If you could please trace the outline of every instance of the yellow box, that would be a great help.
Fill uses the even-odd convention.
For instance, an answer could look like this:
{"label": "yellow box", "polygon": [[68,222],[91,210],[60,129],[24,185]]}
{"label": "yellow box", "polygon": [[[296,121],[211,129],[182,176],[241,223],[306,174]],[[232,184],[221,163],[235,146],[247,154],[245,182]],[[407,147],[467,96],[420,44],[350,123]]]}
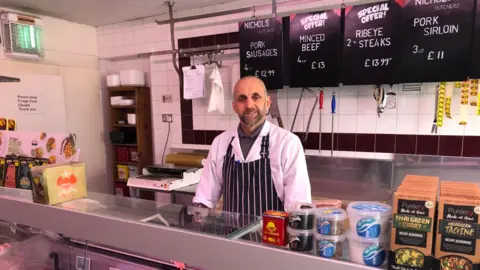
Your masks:
{"label": "yellow box", "polygon": [[31,170],[33,182],[33,200],[38,203],[52,205],[64,202],[86,197],[87,193],[86,180],[85,163],[72,162],[70,163],[60,164],[56,164],[34,167]]}

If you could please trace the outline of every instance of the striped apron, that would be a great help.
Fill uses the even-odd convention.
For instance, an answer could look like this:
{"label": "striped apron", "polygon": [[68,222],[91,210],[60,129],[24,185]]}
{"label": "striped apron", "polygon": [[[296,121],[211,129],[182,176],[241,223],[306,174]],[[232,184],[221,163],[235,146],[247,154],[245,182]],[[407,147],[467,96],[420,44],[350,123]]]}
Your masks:
{"label": "striped apron", "polygon": [[235,160],[235,155],[232,150],[232,144],[234,137],[232,139],[224,157],[223,170],[222,174],[224,181],[223,189],[224,199],[223,210],[229,212],[234,212],[250,216],[261,216],[266,210],[278,210],[283,211],[283,204],[276,191],[272,178],[269,154],[269,135],[262,137],[261,152],[260,151],[261,158],[252,162],[244,163]]}

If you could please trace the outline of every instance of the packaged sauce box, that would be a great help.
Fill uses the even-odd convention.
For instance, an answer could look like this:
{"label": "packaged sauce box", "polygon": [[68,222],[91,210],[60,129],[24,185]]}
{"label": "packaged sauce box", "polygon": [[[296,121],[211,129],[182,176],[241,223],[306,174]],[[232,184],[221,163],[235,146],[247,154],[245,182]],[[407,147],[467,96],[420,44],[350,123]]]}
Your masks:
{"label": "packaged sauce box", "polygon": [[0,186],[4,186],[4,176],[5,164],[5,160],[4,158],[0,158]]}
{"label": "packaged sauce box", "polygon": [[437,235],[435,251],[435,256],[439,261],[440,269],[459,269],[480,269],[480,224],[479,220],[480,210],[480,200],[474,200],[462,198],[446,197],[439,197]]}
{"label": "packaged sauce box", "polygon": [[398,191],[394,193],[393,204],[393,227],[391,232],[390,247],[388,263],[388,269],[421,270],[431,269],[433,261],[433,255],[434,227],[437,195],[436,193],[426,193],[406,191]]}
{"label": "packaged sauce box", "polygon": [[263,234],[262,239],[264,243],[280,246],[286,246],[288,237],[287,236],[287,231],[288,213],[284,212],[270,210],[263,214]]}
{"label": "packaged sauce box", "polygon": [[22,189],[31,190],[32,188],[32,178],[31,169],[34,165],[34,159],[32,158],[26,158],[20,157],[19,160],[19,167],[17,168],[16,185],[17,188]]}
{"label": "packaged sauce box", "polygon": [[62,164],[56,164],[33,167],[31,170],[33,179],[33,200],[38,203],[51,205],[86,197],[87,193],[85,167],[85,163],[73,162]]}
{"label": "packaged sauce box", "polygon": [[17,170],[19,166],[19,161],[18,157],[7,157],[5,160],[5,167],[4,182],[4,186],[7,187],[12,188],[16,188],[16,182]]}

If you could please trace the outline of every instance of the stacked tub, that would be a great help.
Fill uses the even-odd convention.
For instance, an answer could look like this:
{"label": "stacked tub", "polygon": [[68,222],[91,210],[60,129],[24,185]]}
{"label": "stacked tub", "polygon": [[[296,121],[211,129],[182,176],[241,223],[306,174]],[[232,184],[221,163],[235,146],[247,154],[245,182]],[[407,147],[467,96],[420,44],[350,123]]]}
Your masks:
{"label": "stacked tub", "polygon": [[315,213],[316,224],[315,233],[315,251],[317,256],[334,259],[344,259],[346,243],[346,237],[349,225],[346,211],[341,208],[326,207],[324,208],[318,208]]}

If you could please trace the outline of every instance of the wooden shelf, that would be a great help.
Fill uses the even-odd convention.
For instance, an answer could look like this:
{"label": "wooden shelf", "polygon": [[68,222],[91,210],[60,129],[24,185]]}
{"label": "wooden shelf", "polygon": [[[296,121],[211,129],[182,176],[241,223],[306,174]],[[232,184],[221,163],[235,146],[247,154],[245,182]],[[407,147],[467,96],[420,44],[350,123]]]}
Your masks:
{"label": "wooden shelf", "polygon": [[114,105],[110,107],[113,109],[134,109],[137,107],[134,105]]}
{"label": "wooden shelf", "polygon": [[114,124],[113,127],[122,128],[136,128],[136,125],[120,124]]}
{"label": "wooden shelf", "polygon": [[116,87],[108,87],[108,90],[111,92],[119,92],[124,91],[122,92],[129,91],[144,90],[149,89],[148,87],[138,86],[120,86]]}
{"label": "wooden shelf", "polygon": [[113,143],[112,146],[125,147],[137,147],[137,144],[136,143],[130,144],[125,144]]}
{"label": "wooden shelf", "polygon": [[126,183],[129,181],[126,179],[116,179],[113,181],[122,183]]}
{"label": "wooden shelf", "polygon": [[136,162],[120,162],[114,161],[114,164],[123,165],[129,165],[136,166],[139,164]]}

